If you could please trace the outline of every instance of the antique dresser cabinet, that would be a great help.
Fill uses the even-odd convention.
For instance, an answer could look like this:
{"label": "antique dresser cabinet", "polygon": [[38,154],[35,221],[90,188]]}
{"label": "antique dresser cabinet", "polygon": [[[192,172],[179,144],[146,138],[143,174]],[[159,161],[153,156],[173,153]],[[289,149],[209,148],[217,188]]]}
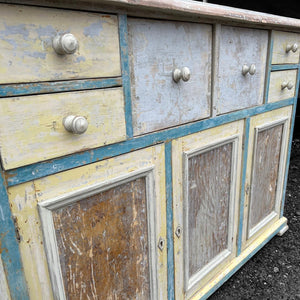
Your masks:
{"label": "antique dresser cabinet", "polygon": [[285,193],[299,82],[300,20],[186,0],[75,0],[17,1],[0,2],[0,141],[1,163],[0,204],[0,300],[41,299],[206,299],[275,235],[281,235],[288,229],[287,220],[283,215]]}

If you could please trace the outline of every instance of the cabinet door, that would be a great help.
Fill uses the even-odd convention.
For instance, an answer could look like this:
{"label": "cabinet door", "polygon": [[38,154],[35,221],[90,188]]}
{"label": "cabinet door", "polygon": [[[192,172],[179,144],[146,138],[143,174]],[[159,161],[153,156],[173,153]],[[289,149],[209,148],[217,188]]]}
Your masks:
{"label": "cabinet door", "polygon": [[[129,52],[131,64],[132,106],[134,135],[141,134],[186,123],[210,116],[211,82],[211,44],[212,26],[193,23],[132,19],[128,19],[129,45]],[[180,70],[184,67],[189,68],[191,76],[188,81],[179,80],[176,84],[172,77],[172,71],[176,69]]]}
{"label": "cabinet door", "polygon": [[237,222],[241,164],[242,141],[244,121],[238,121],[181,138],[174,141],[172,145],[174,208],[174,231],[175,283],[176,299],[190,298],[196,290],[200,289],[221,269],[236,255]]}
{"label": "cabinet door", "polygon": [[[217,63],[217,68],[215,92],[215,98],[217,109],[217,114],[221,114],[262,104],[263,100],[265,75],[268,43],[268,32],[263,30],[224,26],[218,31],[219,47],[219,59]],[[243,65],[250,67],[252,64],[256,70],[253,75],[253,70],[243,75]]]}
{"label": "cabinet door", "polygon": [[292,107],[287,107],[276,110],[252,117],[250,122],[249,145],[246,175],[245,196],[245,205],[243,235],[243,249],[247,246],[265,230],[273,224],[279,217],[283,192],[283,187],[287,153]]}
{"label": "cabinet door", "polygon": [[[43,278],[35,278],[43,273],[43,263],[35,264],[34,259],[41,250],[41,243],[37,241],[39,222],[28,222],[28,213],[34,212],[38,206],[42,225],[45,249],[54,297],[56,299],[115,299],[167,299],[167,273],[166,224],[164,161],[164,146],[156,146],[44,178],[33,182],[37,198],[29,204],[28,196],[21,200],[20,188],[17,192],[11,191],[12,203],[18,202],[23,204],[15,206],[13,210],[19,222],[26,221],[22,223],[22,234],[27,232],[26,239],[31,243],[30,247],[21,252],[26,263],[25,273],[31,289],[36,289],[36,294],[31,290],[32,299],[43,299],[43,294],[34,285],[42,285]],[[31,256],[27,253],[32,252],[36,254]],[[34,237],[29,236],[34,231]],[[22,213],[17,211],[22,208]]]}

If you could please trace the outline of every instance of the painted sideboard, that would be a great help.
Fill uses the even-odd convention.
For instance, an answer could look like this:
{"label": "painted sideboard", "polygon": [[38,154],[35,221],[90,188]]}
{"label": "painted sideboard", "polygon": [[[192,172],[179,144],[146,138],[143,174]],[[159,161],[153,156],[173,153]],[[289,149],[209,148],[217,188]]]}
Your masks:
{"label": "painted sideboard", "polygon": [[0,299],[25,299],[206,299],[271,239],[276,235],[282,235],[288,229],[287,220],[283,215],[285,194],[299,83],[300,20],[186,0],[153,0],[19,1],[0,2],[0,152],[1,156],[0,209]]}

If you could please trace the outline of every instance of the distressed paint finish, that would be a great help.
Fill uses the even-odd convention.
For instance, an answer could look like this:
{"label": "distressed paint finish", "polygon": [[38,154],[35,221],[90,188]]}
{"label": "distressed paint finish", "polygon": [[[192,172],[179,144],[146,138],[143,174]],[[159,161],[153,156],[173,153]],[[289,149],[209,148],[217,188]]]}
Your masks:
{"label": "distressed paint finish", "polygon": [[67,206],[53,211],[53,217],[63,277],[65,282],[65,289],[69,299],[82,299],[82,297],[90,299],[150,299],[150,277],[148,251],[149,252],[147,223],[146,186],[145,178],[139,178],[135,180],[110,189]]}
{"label": "distressed paint finish", "polygon": [[[272,102],[279,101],[290,98],[293,98],[295,95],[295,90],[297,83],[297,70],[287,70],[283,71],[274,71],[270,73],[270,79],[268,97],[268,102]],[[286,88],[282,89],[281,86],[283,82],[290,82],[293,84],[293,88],[289,90],[290,89]]]}
{"label": "distressed paint finish", "polygon": [[[250,119],[249,136],[248,144],[251,146],[248,150],[247,164],[245,184],[244,203],[244,218],[243,225],[242,252],[248,247],[266,230],[271,227],[279,218],[280,208],[283,191],[283,186],[287,155],[288,145],[288,141],[290,130],[290,125],[292,114],[292,105],[254,116]],[[267,201],[265,208],[269,205],[273,206],[272,201],[276,202],[273,211],[267,217],[262,220],[255,226],[255,219],[261,219],[266,211],[257,211],[259,207],[264,208],[264,203],[259,203],[259,199],[264,202]],[[271,149],[270,142],[273,144],[273,147],[279,147],[279,140],[276,140],[276,129],[278,135],[280,131],[279,127],[275,126],[282,126],[282,135],[277,137],[281,139],[280,149]],[[276,155],[280,155],[278,169],[276,169]],[[262,158],[268,151],[273,153],[271,157]],[[258,188],[268,194],[269,195],[259,195]],[[250,223],[249,217],[251,214],[255,215]],[[275,199],[272,200],[272,196],[275,187]],[[260,176],[260,183],[255,177]],[[260,141],[266,143],[258,145]],[[271,176],[264,179],[262,176]],[[274,133],[273,138],[269,133]],[[274,129],[274,132],[267,130]],[[253,198],[258,196],[258,200]],[[254,188],[253,183],[257,185]],[[261,136],[258,135],[264,132]],[[254,164],[259,161],[259,164]],[[256,171],[256,166],[259,169]],[[254,204],[251,204],[252,200]]]}
{"label": "distressed paint finish", "polygon": [[[1,118],[0,119],[0,137],[2,162],[5,169],[9,169],[88,149],[94,148],[108,144],[124,140],[126,135],[123,95],[122,88],[109,89],[66,93],[62,93],[34,96],[10,98],[5,98],[0,101]],[[87,120],[89,124],[87,130],[84,134],[78,135],[67,132],[63,126],[62,121],[67,115],[73,115],[84,116]]]}
{"label": "distressed paint finish", "polygon": [[10,295],[6,278],[6,274],[5,276],[2,260],[1,255],[0,256],[0,291],[1,299],[4,300],[11,300]]}
{"label": "distressed paint finish", "polygon": [[[272,33],[273,45],[272,60],[272,64],[298,64],[299,62],[300,48],[299,50],[300,44],[300,34],[293,33],[289,32],[277,31],[273,31]],[[295,52],[292,51],[286,52],[286,46],[289,44],[293,45],[295,42],[298,46],[298,50]]]}
{"label": "distressed paint finish", "polygon": [[257,132],[255,154],[253,164],[253,172],[252,179],[249,221],[249,231],[272,212],[275,210],[275,205],[278,175],[282,142],[283,129],[283,125],[282,124]]}
{"label": "distressed paint finish", "polygon": [[[238,215],[238,201],[239,197],[242,154],[242,138],[244,126],[244,120],[234,122],[183,137],[172,141],[172,167],[173,189],[173,228],[182,227],[182,237],[178,238],[174,233],[175,295],[175,299],[187,299],[194,293],[201,288],[212,278],[235,256],[237,235]],[[231,175],[230,181],[229,220],[227,229],[223,228],[221,231],[228,230],[228,237],[227,253],[219,257],[217,265],[208,265],[189,280],[187,269],[188,260],[186,250],[190,247],[188,238],[189,230],[188,224],[192,221],[187,214],[191,200],[187,198],[189,185],[187,176],[188,158],[206,152],[211,154],[212,149],[221,149],[230,143],[235,144],[233,157],[223,156],[224,162],[228,160],[232,160],[230,166]],[[218,173],[218,170],[211,170],[208,166],[207,171],[209,173],[201,176],[208,176],[214,172]],[[224,179],[224,196],[226,193],[226,180],[228,184],[228,178]],[[216,199],[210,199],[210,201],[206,201],[208,205],[215,203]],[[190,213],[194,214],[192,207]],[[218,178],[214,180],[218,183]],[[222,205],[218,206],[221,210]],[[215,230],[219,231],[219,227]]]}
{"label": "distressed paint finish", "polygon": [[188,202],[189,260],[189,276],[191,276],[201,269],[215,257],[227,248],[228,244],[229,209],[231,177],[232,153],[232,142],[222,146],[212,149],[200,154],[193,156],[188,159]]}
{"label": "distressed paint finish", "polygon": [[[118,33],[118,23],[117,16],[42,8],[24,6],[2,5],[0,11],[1,20],[0,23],[0,47],[1,51],[0,60],[0,83],[16,83],[70,79],[121,76]],[[75,54],[69,55],[60,55],[56,54],[52,47],[52,39],[59,33],[72,33],[77,39],[79,43],[79,49]]]}
{"label": "distressed paint finish", "polygon": [[[128,18],[129,48],[132,75],[131,82],[133,125],[134,135],[141,134],[186,123],[208,117],[210,114],[211,50],[212,29],[210,25],[205,25],[189,23],[136,19]],[[191,70],[190,80],[186,82],[181,80],[176,84],[172,78],[172,69],[187,67]]]}
{"label": "distressed paint finish", "polygon": [[[263,103],[265,72],[267,59],[268,37],[268,32],[264,30],[251,29],[226,26],[222,26],[219,34],[220,44],[218,65],[217,70],[214,95],[217,108],[217,114],[221,114],[262,104]],[[249,65],[254,64],[257,72],[253,75],[247,74],[242,76],[242,68],[244,64]]]}
{"label": "distressed paint finish", "polygon": [[35,194],[36,193],[33,182],[28,182],[8,189],[9,201],[12,213],[15,220],[15,225],[18,230],[20,238],[19,245],[20,253],[26,281],[27,282],[29,297],[32,300],[49,299],[49,300],[53,299],[50,281],[44,248],[43,235],[42,235],[40,218],[37,209],[37,200]]}

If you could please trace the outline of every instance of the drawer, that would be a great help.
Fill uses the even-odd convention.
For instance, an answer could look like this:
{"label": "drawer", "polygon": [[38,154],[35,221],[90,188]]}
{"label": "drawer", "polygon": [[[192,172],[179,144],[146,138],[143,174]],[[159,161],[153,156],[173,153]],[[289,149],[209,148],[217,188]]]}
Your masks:
{"label": "drawer", "polygon": [[[211,82],[211,54],[212,26],[206,25],[180,22],[160,21],[137,19],[130,18],[128,22],[129,40],[129,49],[131,69],[133,127],[134,135],[137,135],[190,122],[210,116]],[[181,72],[183,68],[189,68],[190,78],[187,82],[180,78],[177,83],[173,79],[172,73],[176,68]]]}
{"label": "drawer", "polygon": [[[120,76],[120,64],[118,30],[118,21],[116,16],[54,9],[8,5],[0,5],[0,83],[12,83],[46,81],[87,78]],[[57,54],[53,47],[53,39],[64,34],[73,34],[64,37],[61,42],[67,51],[71,51],[76,39],[78,44],[78,49],[72,54]]]}
{"label": "drawer", "polygon": [[[0,122],[0,135],[1,155],[3,166],[6,170],[80,151],[89,149],[124,140],[126,136],[124,109],[124,104],[122,88],[111,89],[87,91],[68,93],[62,93],[33,96],[9,98],[2,99],[0,102],[0,109],[1,113]],[[88,128],[84,133],[80,134],[71,133],[64,128],[63,121],[68,116],[81,116],[85,118],[88,124]]]}
{"label": "drawer", "polygon": [[299,61],[299,57],[300,49],[299,51],[300,41],[300,34],[284,32],[277,31],[273,31],[272,35],[273,37],[273,45],[272,60],[272,64],[297,64]]}
{"label": "drawer", "polygon": [[279,71],[271,72],[270,79],[268,98],[268,102],[274,102],[290,98],[293,98],[295,95],[295,90],[297,83],[297,70],[287,70],[285,71]]}
{"label": "drawer", "polygon": [[[217,71],[215,87],[217,114],[221,114],[258,105],[263,104],[265,74],[268,44],[268,32],[264,30],[242,28],[226,26],[222,26],[219,33],[219,41],[220,45],[219,54],[219,60],[217,66]],[[251,64],[253,69],[243,75],[243,69],[245,65],[250,69]]]}

